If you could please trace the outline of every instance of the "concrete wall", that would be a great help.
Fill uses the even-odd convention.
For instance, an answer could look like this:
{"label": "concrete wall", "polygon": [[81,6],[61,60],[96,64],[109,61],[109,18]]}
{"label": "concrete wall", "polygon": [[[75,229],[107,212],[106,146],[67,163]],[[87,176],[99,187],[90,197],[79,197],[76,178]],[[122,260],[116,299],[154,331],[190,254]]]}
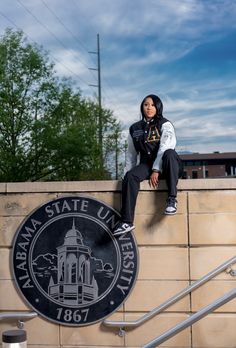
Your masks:
{"label": "concrete wall", "polygon": [[[161,183],[157,191],[150,189],[147,182],[142,183],[137,203],[135,223],[136,227],[135,231],[140,257],[140,267],[137,283],[125,304],[108,319],[118,320],[135,320],[158,305],[185,287],[192,281],[198,279],[225,261],[236,255],[236,179],[201,179],[197,180],[179,180],[178,213],[174,216],[163,216],[166,194],[165,183]],[[140,327],[127,331],[124,337],[118,336],[118,330],[104,327],[100,323],[80,328],[67,327],[54,324],[40,317],[26,321],[25,325],[28,335],[28,347],[54,348],[59,347],[71,348],[76,347],[140,347],[188,316],[192,311],[196,311],[236,286],[236,278],[224,272],[171,307],[166,311],[150,320]],[[15,289],[9,266],[9,255],[14,234],[23,218],[35,208],[49,200],[64,195],[82,193],[103,201],[119,211],[120,205],[120,181],[96,181],[96,182],[0,183],[0,311],[31,311],[23,302]],[[195,347],[236,348],[236,300],[233,300],[205,318],[164,343],[161,347]],[[0,321],[0,332],[16,327],[16,320]]]}

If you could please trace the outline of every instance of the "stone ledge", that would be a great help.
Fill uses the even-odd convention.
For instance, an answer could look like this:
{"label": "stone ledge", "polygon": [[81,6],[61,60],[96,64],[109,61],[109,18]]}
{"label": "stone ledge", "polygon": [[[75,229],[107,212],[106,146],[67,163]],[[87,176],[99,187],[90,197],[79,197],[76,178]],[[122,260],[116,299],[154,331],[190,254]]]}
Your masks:
{"label": "stone ledge", "polygon": [[[28,182],[6,183],[0,183],[0,193],[26,193],[59,192],[113,192],[121,190],[121,180],[102,180],[100,181],[88,181],[48,182]],[[199,190],[227,190],[236,189],[236,178],[221,178],[219,179],[180,179],[178,184],[178,188],[180,191]],[[141,184],[140,191],[152,191],[147,180],[145,180]],[[167,189],[166,184],[164,180],[162,180],[159,185],[158,190],[162,191]]]}
{"label": "stone ledge", "polygon": [[[217,179],[180,179],[178,183],[178,190],[182,191],[199,190],[231,190],[229,189],[235,190],[236,188],[236,178],[230,178],[226,179],[224,178],[221,178]],[[141,183],[141,190],[148,191],[154,189],[151,189],[147,180],[145,180],[145,181]],[[167,190],[167,188],[166,184],[164,180],[161,180],[158,189],[161,190]]]}
{"label": "stone ledge", "polygon": [[44,182],[24,182],[10,183],[6,183],[6,193],[33,193],[56,192],[101,192],[116,191],[121,189],[119,181],[107,181],[67,181]]}
{"label": "stone ledge", "polygon": [[0,193],[5,193],[7,190],[7,184],[5,183],[0,183]]}

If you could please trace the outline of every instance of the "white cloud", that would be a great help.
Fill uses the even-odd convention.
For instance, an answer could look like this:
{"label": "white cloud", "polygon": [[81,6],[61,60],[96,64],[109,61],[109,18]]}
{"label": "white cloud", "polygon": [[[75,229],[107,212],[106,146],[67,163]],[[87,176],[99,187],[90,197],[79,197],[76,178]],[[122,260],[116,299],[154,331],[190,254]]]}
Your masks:
{"label": "white cloud", "polygon": [[[96,51],[96,34],[100,33],[102,77],[102,94],[104,106],[114,110],[114,115],[123,122],[125,129],[139,118],[139,105],[144,96],[150,93],[159,93],[164,103],[165,116],[173,121],[182,144],[186,140],[186,146],[200,148],[196,141],[211,149],[216,136],[220,140],[222,148],[226,148],[231,140],[227,135],[234,136],[236,127],[236,93],[235,70],[232,70],[232,77],[215,75],[209,78],[207,73],[199,80],[197,75],[188,80],[180,76],[171,76],[161,68],[167,63],[174,65],[176,61],[192,52],[198,46],[225,36],[236,28],[236,4],[235,0],[210,1],[188,0],[137,0],[133,2],[104,0],[69,0],[20,0],[32,13],[32,15],[23,8],[17,0],[4,0],[1,4],[1,10],[7,17],[1,18],[0,29],[2,34],[6,26],[13,26],[7,19],[13,20],[31,38],[51,52],[52,59],[56,58],[56,69],[59,76],[72,76],[86,95],[93,96],[97,89],[89,88],[88,84],[96,83],[96,71],[93,76],[87,67],[96,67],[96,56],[91,56],[86,50]],[[64,27],[42,2],[47,4],[64,24]],[[44,25],[39,24],[33,16],[39,19]],[[67,27],[74,35],[69,34]],[[223,139],[229,140],[227,144]]]}

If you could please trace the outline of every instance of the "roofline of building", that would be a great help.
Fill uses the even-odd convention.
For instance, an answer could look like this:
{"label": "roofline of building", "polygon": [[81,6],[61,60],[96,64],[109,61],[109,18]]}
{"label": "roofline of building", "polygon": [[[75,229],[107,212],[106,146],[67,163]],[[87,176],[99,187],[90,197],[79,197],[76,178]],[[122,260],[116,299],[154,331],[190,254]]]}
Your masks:
{"label": "roofline of building", "polygon": [[212,153],[200,153],[182,154],[180,153],[179,155],[182,160],[206,160],[223,159],[236,159],[236,152],[226,152],[222,153],[218,152],[214,152]]}

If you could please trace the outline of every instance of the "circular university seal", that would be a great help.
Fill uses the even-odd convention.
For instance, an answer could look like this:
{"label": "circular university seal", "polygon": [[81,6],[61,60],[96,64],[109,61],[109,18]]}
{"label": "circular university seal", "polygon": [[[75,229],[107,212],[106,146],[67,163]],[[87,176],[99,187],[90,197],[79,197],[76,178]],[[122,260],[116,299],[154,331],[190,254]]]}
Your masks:
{"label": "circular university seal", "polygon": [[111,232],[119,220],[119,214],[113,209],[104,203],[89,197],[81,196],[70,196],[56,199],[46,203],[29,214],[18,229],[13,243],[12,260],[12,267],[16,284],[28,304],[39,314],[56,323],[72,326],[85,326],[101,320],[116,310],[126,299],[133,287],[136,279],[138,267],[138,252],[135,240],[131,232],[116,239]]}

